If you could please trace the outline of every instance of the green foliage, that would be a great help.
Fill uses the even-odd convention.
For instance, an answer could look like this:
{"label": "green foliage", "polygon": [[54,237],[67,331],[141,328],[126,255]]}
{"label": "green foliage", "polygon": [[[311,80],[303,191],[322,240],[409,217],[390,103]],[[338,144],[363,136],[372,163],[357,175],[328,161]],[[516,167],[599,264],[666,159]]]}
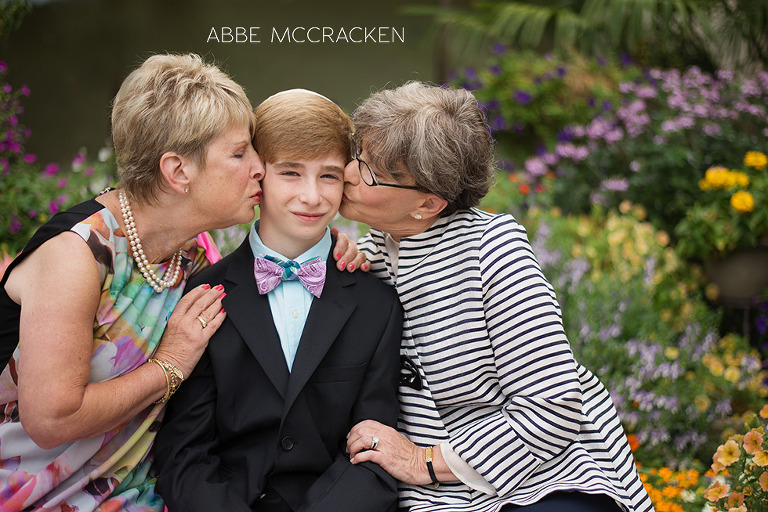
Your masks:
{"label": "green foliage", "polygon": [[705,260],[712,257],[721,258],[738,249],[755,247],[763,241],[768,242],[768,191],[768,157],[763,153],[755,151],[747,153],[741,170],[714,167],[708,169],[700,181],[698,195],[686,215],[675,228],[675,232],[679,239],[678,250],[684,257]]}
{"label": "green foliage", "polygon": [[579,54],[590,57],[603,56],[616,57],[623,53],[648,66],[673,67],[682,68],[693,63],[711,71],[721,67],[757,68],[768,63],[768,40],[764,29],[768,20],[768,0],[579,0],[509,1],[490,0],[474,2],[468,11],[439,8],[413,8],[408,12],[432,15],[437,22],[455,32],[454,43],[466,46],[470,41],[473,52],[489,41],[499,41],[519,49],[530,48],[541,52],[554,50],[559,55]]}
{"label": "green foliage", "polygon": [[760,357],[744,338],[731,334],[721,337],[718,333],[719,313],[710,309],[698,293],[700,276],[696,268],[685,265],[669,245],[669,236],[644,220],[646,213],[644,207],[626,202],[622,206],[623,213],[598,208],[589,216],[561,216],[555,211],[531,210],[529,220],[534,250],[545,274],[555,288],[562,309],[565,328],[577,359],[599,376],[610,391],[626,430],[636,441],[635,457],[644,465],[651,467],[685,467],[697,460],[707,460],[719,442],[720,431],[731,422],[736,413],[759,408],[766,395]]}
{"label": "green foliage", "polygon": [[18,29],[24,17],[31,12],[32,7],[29,0],[0,0],[0,40],[8,38],[11,32]]}
{"label": "green foliage", "polygon": [[[53,214],[93,196],[114,180],[115,166],[111,150],[103,149],[96,161],[89,161],[84,149],[77,153],[66,170],[56,163],[50,163],[41,168],[36,156],[25,151],[24,145],[31,132],[20,123],[20,116],[23,111],[21,99],[30,94],[29,88],[24,85],[15,90],[8,83],[4,83],[0,92],[0,144],[0,211],[3,215],[0,219],[0,256],[7,254],[12,256],[20,251],[35,231]],[[0,82],[4,82],[8,66],[0,61]]]}

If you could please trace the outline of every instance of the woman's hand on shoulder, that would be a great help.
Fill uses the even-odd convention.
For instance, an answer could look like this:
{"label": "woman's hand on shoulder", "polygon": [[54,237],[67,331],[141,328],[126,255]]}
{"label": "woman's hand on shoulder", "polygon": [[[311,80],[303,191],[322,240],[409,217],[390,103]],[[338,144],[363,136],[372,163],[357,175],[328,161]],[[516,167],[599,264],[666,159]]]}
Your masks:
{"label": "woman's hand on shoulder", "polygon": [[[427,470],[425,459],[425,449],[417,446],[393,428],[372,420],[366,420],[359,423],[352,428],[347,437],[347,451],[350,456],[350,462],[354,464],[370,461],[379,465],[393,477],[405,483],[420,485],[429,484],[431,479]],[[378,440],[375,449],[371,449],[374,438]]]}
{"label": "woman's hand on shoulder", "polygon": [[174,309],[169,319],[159,347],[153,357],[176,366],[187,379],[199,360],[211,337],[221,325],[226,317],[225,311],[222,306],[222,301],[225,295],[223,285],[210,286],[206,283],[191,290],[183,296]]}
{"label": "woman's hand on shoulder", "polygon": [[370,268],[370,264],[366,261],[366,257],[365,253],[359,251],[356,243],[349,238],[345,233],[340,233],[337,228],[332,228],[331,232],[336,238],[336,244],[332,252],[333,256],[337,263],[337,270],[353,272],[357,269],[359,269],[367,272]]}

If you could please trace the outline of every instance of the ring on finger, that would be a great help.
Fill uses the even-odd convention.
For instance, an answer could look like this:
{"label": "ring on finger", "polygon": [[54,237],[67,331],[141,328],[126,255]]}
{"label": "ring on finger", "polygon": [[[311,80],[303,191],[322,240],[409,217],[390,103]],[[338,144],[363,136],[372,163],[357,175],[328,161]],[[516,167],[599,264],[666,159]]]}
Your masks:
{"label": "ring on finger", "polygon": [[377,448],[377,447],[379,443],[380,439],[376,436],[372,436],[371,448],[369,449],[374,450]]}
{"label": "ring on finger", "polygon": [[203,315],[198,315],[196,318],[200,323],[201,324],[203,329],[207,327],[208,323],[202,316]]}

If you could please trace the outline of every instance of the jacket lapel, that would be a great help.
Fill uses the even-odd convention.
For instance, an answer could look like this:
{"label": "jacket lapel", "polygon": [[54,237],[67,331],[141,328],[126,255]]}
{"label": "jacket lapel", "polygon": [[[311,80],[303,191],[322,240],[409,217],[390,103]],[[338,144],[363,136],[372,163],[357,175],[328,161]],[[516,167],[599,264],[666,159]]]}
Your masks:
{"label": "jacket lapel", "polygon": [[297,396],[322,360],[346,323],[348,318],[357,307],[352,295],[343,288],[354,285],[355,278],[347,272],[341,272],[336,269],[334,260],[329,256],[326,262],[327,267],[326,280],[321,297],[313,300],[302,335],[289,379],[287,391],[285,397],[285,411],[289,410]]}
{"label": "jacket lapel", "polygon": [[280,394],[284,397],[289,375],[285,358],[274,323],[267,296],[258,293],[253,271],[253,255],[247,238],[233,254],[233,259],[226,272],[225,278],[236,286],[227,287],[227,295],[222,302],[228,316],[259,363]]}

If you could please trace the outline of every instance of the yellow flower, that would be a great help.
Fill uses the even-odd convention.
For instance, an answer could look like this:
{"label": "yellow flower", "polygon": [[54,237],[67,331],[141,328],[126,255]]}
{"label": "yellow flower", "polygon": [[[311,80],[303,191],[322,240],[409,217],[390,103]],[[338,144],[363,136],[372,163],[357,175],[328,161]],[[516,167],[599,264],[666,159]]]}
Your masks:
{"label": "yellow flower", "polygon": [[657,242],[660,246],[664,247],[668,246],[670,242],[670,238],[668,234],[664,231],[658,231],[655,236]]}
{"label": "yellow flower", "polygon": [[675,347],[667,347],[664,352],[666,357],[669,359],[674,360],[678,358],[679,356],[679,349]]}
{"label": "yellow flower", "polygon": [[760,486],[762,490],[768,492],[768,471],[764,471],[760,476],[758,480]]}
{"label": "yellow flower", "polygon": [[737,442],[733,440],[729,440],[718,448],[716,454],[718,458],[717,461],[727,467],[737,461],[740,457],[741,451]]}
{"label": "yellow flower", "polygon": [[768,465],[768,450],[762,450],[754,455],[753,460],[754,463],[759,466],[764,467]]}
{"label": "yellow flower", "polygon": [[732,507],[728,509],[728,512],[748,512],[747,506],[742,504],[741,506],[737,507]]}
{"label": "yellow flower", "polygon": [[704,496],[706,499],[713,502],[719,500],[729,495],[730,489],[728,485],[720,482],[715,481],[705,492]]}
{"label": "yellow flower", "polygon": [[731,183],[731,188],[737,186],[742,188],[746,188],[749,186],[750,182],[749,176],[746,173],[734,170],[730,174],[729,178]]}
{"label": "yellow flower", "polygon": [[737,383],[739,379],[740,375],[739,369],[733,366],[729,366],[724,372],[724,376],[726,380],[732,383]]}
{"label": "yellow flower", "polygon": [[709,300],[714,301],[719,297],[719,287],[716,283],[710,282],[705,288],[705,295]]}
{"label": "yellow flower", "polygon": [[768,164],[768,157],[763,153],[756,151],[748,151],[745,156],[744,161],[744,165],[760,170],[764,170]]}
{"label": "yellow flower", "polygon": [[632,207],[633,206],[631,201],[629,200],[623,200],[619,205],[619,211],[624,214],[626,214],[630,212]]}
{"label": "yellow flower", "polygon": [[699,182],[699,186],[702,190],[721,189],[725,189],[729,187],[730,181],[729,179],[730,171],[724,167],[720,166],[713,166],[705,171],[705,178]]}
{"label": "yellow flower", "polygon": [[762,447],[763,437],[762,433],[758,429],[753,429],[744,436],[744,442],[743,444],[745,452],[751,455],[753,455],[760,451]]}
{"label": "yellow flower", "polygon": [[730,201],[731,206],[736,212],[741,214],[746,213],[753,211],[754,207],[754,198],[750,192],[746,191],[739,190],[732,195]]}
{"label": "yellow flower", "polygon": [[699,395],[694,398],[694,403],[696,407],[699,411],[704,412],[708,410],[711,404],[710,399],[705,395]]}

